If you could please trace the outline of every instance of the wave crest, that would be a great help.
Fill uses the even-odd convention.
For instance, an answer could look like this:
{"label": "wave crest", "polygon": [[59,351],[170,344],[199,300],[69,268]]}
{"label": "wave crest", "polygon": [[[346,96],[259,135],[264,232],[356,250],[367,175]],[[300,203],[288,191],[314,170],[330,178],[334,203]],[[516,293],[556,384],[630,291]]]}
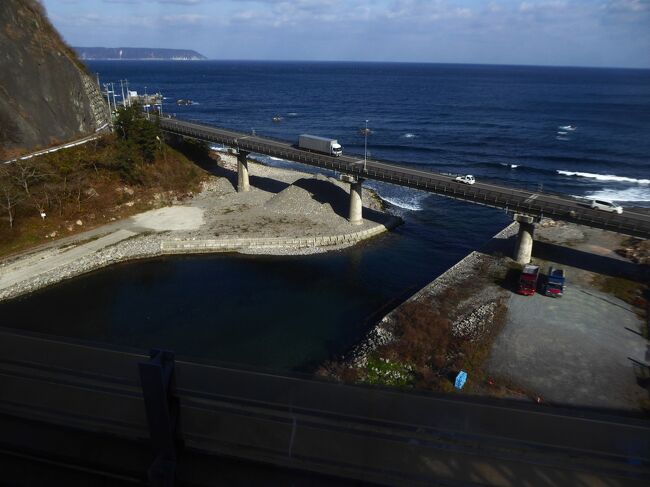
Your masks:
{"label": "wave crest", "polygon": [[650,183],[650,179],[639,179],[609,174],[602,174],[583,172],[578,172],[562,170],[557,170],[558,174],[566,176],[572,176],[593,179],[600,181],[609,181],[630,183],[641,184],[645,185]]}
{"label": "wave crest", "polygon": [[650,202],[650,191],[646,188],[631,188],[624,190],[607,189],[588,193],[582,196],[591,199],[601,199],[619,202]]}

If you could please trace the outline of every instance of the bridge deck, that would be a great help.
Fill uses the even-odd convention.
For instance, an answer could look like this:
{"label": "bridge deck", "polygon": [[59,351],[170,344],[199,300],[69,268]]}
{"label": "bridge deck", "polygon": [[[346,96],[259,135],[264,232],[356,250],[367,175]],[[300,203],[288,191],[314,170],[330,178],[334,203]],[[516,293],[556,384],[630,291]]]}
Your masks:
{"label": "bridge deck", "polygon": [[478,182],[472,186],[456,182],[452,177],[433,172],[416,169],[390,162],[368,159],[365,170],[357,154],[334,157],[297,148],[290,143],[201,124],[166,118],[161,118],[161,128],[166,132],[221,144],[238,149],[262,154],[304,164],[351,174],[361,177],[413,188],[460,200],[538,217],[548,217],[643,238],[650,238],[650,215],[630,211],[626,211],[621,215],[591,209],[583,200],[540,192],[532,192],[514,188]]}

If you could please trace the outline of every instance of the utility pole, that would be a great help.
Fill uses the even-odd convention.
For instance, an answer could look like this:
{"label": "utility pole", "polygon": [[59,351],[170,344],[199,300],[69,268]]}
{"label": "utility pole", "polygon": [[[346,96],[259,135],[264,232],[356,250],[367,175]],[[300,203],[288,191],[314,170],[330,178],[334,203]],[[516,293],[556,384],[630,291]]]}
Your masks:
{"label": "utility pole", "polygon": [[365,120],[364,141],[364,172],[367,172],[367,146],[368,128],[368,124],[369,120]]}
{"label": "utility pole", "polygon": [[106,91],[106,95],[107,101],[109,105],[109,110],[112,114],[111,102],[110,95],[109,85],[110,84],[106,83],[104,85]]}
{"label": "utility pole", "polygon": [[144,106],[147,118],[148,120],[149,118],[149,109],[148,111],[149,106],[147,94],[147,88],[145,85],[144,100]]}
{"label": "utility pole", "polygon": [[121,79],[120,81],[122,96],[122,103],[123,107],[126,107],[126,101],[124,89],[124,80]]}
{"label": "utility pole", "polygon": [[114,83],[111,83],[111,88],[113,96],[113,104],[114,110],[117,110],[117,107],[115,98],[115,94]]}

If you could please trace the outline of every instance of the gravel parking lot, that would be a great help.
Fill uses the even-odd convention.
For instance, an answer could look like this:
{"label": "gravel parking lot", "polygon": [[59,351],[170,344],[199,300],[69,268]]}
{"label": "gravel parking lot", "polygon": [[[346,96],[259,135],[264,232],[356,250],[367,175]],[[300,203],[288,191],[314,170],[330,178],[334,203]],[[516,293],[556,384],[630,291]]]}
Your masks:
{"label": "gravel parking lot", "polygon": [[638,410],[641,401],[648,393],[637,384],[633,360],[645,363],[649,343],[639,334],[642,322],[630,305],[610,295],[602,293],[590,287],[572,286],[570,273],[566,294],[561,298],[551,298],[537,294],[531,297],[510,294],[506,325],[495,342],[488,364],[490,373],[499,378],[506,379],[526,389],[529,393],[541,396],[544,401],[556,404],[625,410]]}

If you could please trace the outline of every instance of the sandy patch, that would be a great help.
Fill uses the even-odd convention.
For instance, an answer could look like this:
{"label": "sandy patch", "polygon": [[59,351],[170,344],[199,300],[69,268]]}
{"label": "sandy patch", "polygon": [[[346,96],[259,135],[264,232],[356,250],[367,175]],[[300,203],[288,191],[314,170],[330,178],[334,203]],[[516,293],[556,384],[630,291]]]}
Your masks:
{"label": "sandy patch", "polygon": [[187,230],[195,230],[201,227],[204,222],[203,216],[204,210],[198,207],[177,206],[158,209],[146,212],[132,217],[132,221],[135,226],[151,230],[158,231]]}

